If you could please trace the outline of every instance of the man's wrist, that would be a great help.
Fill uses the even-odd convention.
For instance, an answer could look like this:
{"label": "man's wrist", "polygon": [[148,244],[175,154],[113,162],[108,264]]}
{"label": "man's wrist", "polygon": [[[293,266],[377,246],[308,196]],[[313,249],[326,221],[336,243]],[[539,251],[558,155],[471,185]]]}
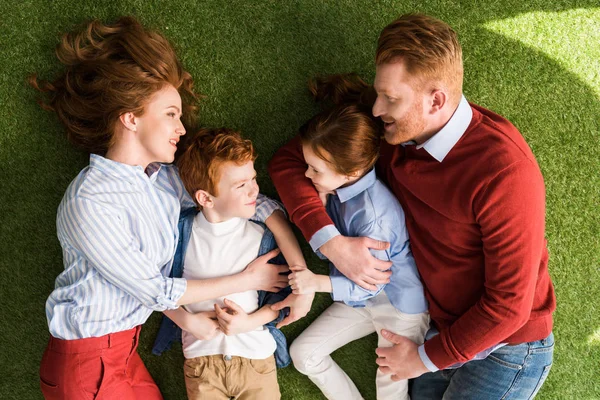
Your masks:
{"label": "man's wrist", "polygon": [[419,346],[418,347],[418,354],[425,367],[428,369],[428,372],[435,372],[439,370],[433,363],[430,359],[426,353],[424,344]]}

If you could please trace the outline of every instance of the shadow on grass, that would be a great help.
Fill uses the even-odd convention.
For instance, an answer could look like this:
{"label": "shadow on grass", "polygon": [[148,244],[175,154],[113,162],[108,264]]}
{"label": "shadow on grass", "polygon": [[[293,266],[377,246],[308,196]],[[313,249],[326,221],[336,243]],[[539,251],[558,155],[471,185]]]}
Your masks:
{"label": "shadow on grass", "polygon": [[[469,99],[508,117],[521,131],[534,151],[547,181],[547,235],[551,252],[551,270],[558,297],[555,327],[557,341],[555,365],[539,398],[580,398],[600,396],[600,389],[590,384],[600,356],[600,348],[588,345],[588,339],[600,325],[600,315],[586,304],[599,296],[597,281],[598,223],[597,214],[598,180],[589,174],[597,171],[600,101],[587,84],[542,53],[482,28],[484,23],[533,11],[556,11],[597,6],[595,2],[565,2],[560,6],[549,6],[544,2],[497,2],[484,9],[444,3],[424,9],[417,1],[400,5],[345,2],[333,6],[316,1],[288,3],[207,2],[201,5],[181,2],[167,6],[151,5],[141,7],[136,2],[113,5],[109,10],[89,1],[75,9],[64,1],[49,3],[40,1],[18,10],[0,9],[7,20],[0,29],[0,45],[7,73],[2,77],[0,123],[1,224],[0,233],[0,266],[5,278],[0,285],[4,318],[1,398],[40,399],[37,375],[41,355],[48,337],[43,305],[53,286],[54,279],[63,269],[60,249],[55,233],[55,211],[69,182],[87,162],[87,156],[70,149],[54,116],[39,109],[34,103],[35,95],[23,82],[26,74],[37,70],[47,77],[58,68],[52,52],[59,33],[94,15],[109,20],[124,14],[135,14],[146,23],[165,32],[177,46],[184,63],[196,78],[199,91],[208,95],[201,112],[201,123],[214,126],[225,125],[237,128],[253,139],[259,151],[257,166],[264,194],[276,195],[266,173],[266,163],[277,148],[294,135],[298,127],[316,111],[305,90],[306,79],[316,74],[355,71],[372,81],[375,44],[380,29],[402,12],[423,11],[444,19],[458,31],[465,50],[465,93]],[[141,354],[167,399],[185,398],[180,352],[176,351],[158,358],[149,353],[159,317],[155,314],[146,325],[140,346]],[[334,352],[334,357],[348,372],[366,398],[375,398],[374,384],[376,339],[373,335]],[[309,380],[290,367],[279,374],[283,399],[320,399],[320,394]],[[319,296],[309,317],[284,330],[291,341],[331,302],[327,296]],[[303,246],[310,264],[319,263],[307,246]],[[33,21],[36,28],[28,31],[23,21]]]}

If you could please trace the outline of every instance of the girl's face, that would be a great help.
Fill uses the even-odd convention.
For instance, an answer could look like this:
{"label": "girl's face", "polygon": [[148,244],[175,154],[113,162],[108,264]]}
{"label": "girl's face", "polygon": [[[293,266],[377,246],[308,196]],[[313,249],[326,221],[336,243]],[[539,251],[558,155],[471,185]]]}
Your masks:
{"label": "girl's face", "polygon": [[[322,159],[314,153],[310,146],[304,145],[302,147],[305,161],[308,165],[305,176],[311,180],[318,192],[324,193],[333,192],[338,188],[350,182],[352,178],[346,175],[340,174],[332,168],[332,164]],[[322,149],[323,156],[330,158],[328,153]]]}
{"label": "girl's face", "polygon": [[153,162],[171,163],[174,159],[174,157],[180,137],[186,133],[185,129],[181,121],[182,111],[182,105],[181,98],[177,90],[172,85],[168,85],[153,95],[144,108],[144,113],[140,116],[136,117],[136,130],[140,151],[140,159],[144,160],[146,165]]}

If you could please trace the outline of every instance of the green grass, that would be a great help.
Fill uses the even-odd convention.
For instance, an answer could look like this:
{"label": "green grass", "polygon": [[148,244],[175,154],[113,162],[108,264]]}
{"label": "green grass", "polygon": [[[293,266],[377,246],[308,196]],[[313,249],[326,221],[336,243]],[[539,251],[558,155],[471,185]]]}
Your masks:
{"label": "green grass", "polygon": [[[55,233],[55,211],[68,184],[87,161],[87,156],[71,149],[56,118],[35,105],[36,94],[24,82],[31,71],[50,78],[59,68],[53,52],[60,33],[94,16],[109,21],[126,14],[135,15],[146,24],[162,31],[175,43],[182,60],[196,80],[198,90],[208,96],[199,113],[203,125],[237,127],[254,140],[260,154],[257,164],[262,192],[272,196],[276,193],[266,174],[266,164],[276,149],[295,134],[298,127],[317,110],[305,91],[306,79],[316,74],[355,71],[372,81],[374,48],[379,31],[396,16],[407,11],[422,11],[444,19],[458,31],[465,53],[465,93],[468,99],[508,117],[523,133],[540,163],[547,187],[547,236],[551,255],[550,268],[558,298],[554,332],[557,340],[554,366],[538,399],[600,399],[600,311],[597,304],[600,297],[599,149],[600,115],[600,10],[597,1],[494,0],[485,5],[447,0],[437,2],[344,0],[334,1],[185,1],[88,1],[6,0],[0,4],[0,105],[0,252],[2,328],[0,335],[0,399],[40,399],[37,370],[48,336],[43,306],[62,267],[61,252]],[[143,329],[140,353],[167,399],[185,398],[181,353],[175,350],[159,358],[149,353],[160,315],[153,315]],[[347,370],[367,399],[374,399],[375,339],[372,335],[334,352],[334,358]],[[310,381],[290,367],[279,372],[283,399],[322,399]],[[292,340],[329,304],[329,297],[319,295],[309,316],[284,330]],[[309,263],[319,263],[305,246]]]}

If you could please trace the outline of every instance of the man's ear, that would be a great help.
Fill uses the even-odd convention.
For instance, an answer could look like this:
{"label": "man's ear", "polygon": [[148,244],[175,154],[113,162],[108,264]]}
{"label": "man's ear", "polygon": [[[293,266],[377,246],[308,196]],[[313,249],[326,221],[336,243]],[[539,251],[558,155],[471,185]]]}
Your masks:
{"label": "man's ear", "polygon": [[201,190],[197,190],[194,195],[194,197],[197,203],[203,208],[212,208],[214,207],[213,196],[208,193],[207,191]]}
{"label": "man's ear", "polygon": [[439,111],[443,109],[447,101],[447,95],[445,91],[441,89],[434,89],[431,95],[431,100],[429,114],[435,114],[439,112]]}
{"label": "man's ear", "polygon": [[138,123],[137,117],[132,113],[134,112],[127,112],[125,113],[124,113],[119,116],[119,120],[124,127],[129,130],[135,132],[137,131],[137,121]]}

